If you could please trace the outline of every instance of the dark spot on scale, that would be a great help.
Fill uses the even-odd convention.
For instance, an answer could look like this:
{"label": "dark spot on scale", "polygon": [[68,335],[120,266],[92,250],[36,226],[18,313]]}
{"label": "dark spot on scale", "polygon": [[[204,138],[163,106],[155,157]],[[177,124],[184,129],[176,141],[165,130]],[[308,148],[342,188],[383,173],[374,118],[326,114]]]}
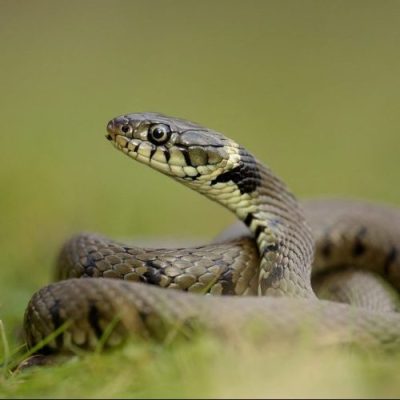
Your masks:
{"label": "dark spot on scale", "polygon": [[[49,309],[49,310],[54,328],[55,331],[57,329],[62,325],[63,321],[60,315],[60,302],[57,298],[54,303]],[[58,348],[62,347],[63,341],[63,333],[61,333],[55,338],[57,346]]]}
{"label": "dark spot on scale", "polygon": [[366,249],[366,247],[364,243],[363,244],[363,239],[365,236],[367,232],[367,228],[366,227],[362,227],[356,235],[355,237],[354,244],[352,250],[352,254],[354,257],[358,257],[365,253]]}
{"label": "dark spot on scale", "polygon": [[254,233],[256,238],[258,238],[258,237],[264,230],[264,226],[260,225],[258,225]]}
{"label": "dark spot on scale", "polygon": [[190,158],[189,151],[184,147],[177,146],[177,147],[181,152],[184,157],[185,161],[187,165],[188,166],[192,166],[192,163]]}
{"label": "dark spot on scale", "polygon": [[277,266],[272,269],[270,273],[266,279],[262,280],[261,285],[264,290],[270,287],[275,283],[283,278],[283,268],[279,266]]}
{"label": "dark spot on scale", "polygon": [[279,247],[278,243],[273,243],[275,244],[268,245],[265,249],[263,253],[266,254],[270,252],[274,252],[278,251]]}
{"label": "dark spot on scale", "polygon": [[165,159],[166,157],[166,162],[168,163],[170,159],[170,152],[166,149],[162,151],[164,151]]}
{"label": "dark spot on scale", "polygon": [[92,266],[90,266],[85,268],[85,274],[90,277],[96,276],[95,275],[96,268]]}
{"label": "dark spot on scale", "polygon": [[354,257],[358,257],[365,253],[366,248],[365,245],[361,242],[360,241],[356,241],[354,245],[352,250],[352,254]]}
{"label": "dark spot on scale", "polygon": [[218,280],[222,287],[222,294],[235,294],[235,286],[233,282],[233,277],[232,270],[228,269],[222,273]]}
{"label": "dark spot on scale", "polygon": [[94,272],[96,268],[96,261],[92,254],[88,254],[81,263],[81,264],[84,268],[85,272],[88,276],[93,276]]}
{"label": "dark spot on scale", "polygon": [[241,194],[250,193],[254,191],[260,186],[261,182],[261,178],[257,163],[254,157],[250,154],[243,148],[239,148],[239,154],[241,159],[238,166],[226,172],[219,175],[212,181],[211,180],[211,185],[214,185],[218,183],[225,183],[231,181],[235,183],[238,187]]}
{"label": "dark spot on scale", "polygon": [[114,140],[113,139],[111,135],[109,133],[107,136],[106,134],[106,139],[110,141]]}
{"label": "dark spot on scale", "polygon": [[245,222],[246,226],[250,227],[251,224],[254,218],[253,214],[252,213],[248,213],[245,219],[244,220],[244,224]]}
{"label": "dark spot on scale", "polygon": [[145,265],[146,265],[147,269],[148,270],[142,274],[144,275],[142,275],[145,279],[147,283],[157,285],[160,283],[161,277],[160,269],[161,267],[154,262],[152,261],[146,261]]}
{"label": "dark spot on scale", "polygon": [[328,258],[331,256],[332,252],[332,244],[329,238],[325,238],[321,246],[321,254],[324,258]]}
{"label": "dark spot on scale", "polygon": [[183,179],[187,181],[194,181],[198,179],[201,175],[200,173],[196,173],[198,174],[194,176],[185,176]]}
{"label": "dark spot on scale", "polygon": [[54,328],[56,329],[60,327],[62,323],[62,320],[60,314],[60,304],[59,300],[55,300],[54,304],[49,308],[49,310]]}
{"label": "dark spot on scale", "polygon": [[153,147],[150,152],[150,156],[149,159],[151,160],[154,154],[156,153],[157,149],[156,147]]}
{"label": "dark spot on scale", "polygon": [[100,313],[97,307],[94,303],[91,303],[89,309],[88,316],[88,320],[91,327],[95,334],[98,339],[103,335],[103,331],[101,328],[99,323]]}
{"label": "dark spot on scale", "polygon": [[261,256],[263,257],[272,252],[276,252],[275,253],[279,250],[279,245],[278,243],[274,243],[267,246],[263,249],[262,254]]}
{"label": "dark spot on scale", "polygon": [[143,326],[145,326],[147,325],[147,321],[148,315],[147,313],[138,309],[136,310],[137,314],[137,315],[142,323],[143,323]]}
{"label": "dark spot on scale", "polygon": [[231,277],[228,280],[222,279],[219,280],[219,284],[221,285],[222,289],[221,294],[226,295],[231,295],[235,294],[234,287]]}
{"label": "dark spot on scale", "polygon": [[398,254],[397,248],[396,247],[392,247],[389,252],[384,262],[383,269],[384,267],[384,274],[387,275],[389,274],[389,269],[392,264],[396,261]]}
{"label": "dark spot on scale", "polygon": [[137,144],[136,144],[133,150],[133,152],[137,152],[140,146],[140,143],[139,143]]}

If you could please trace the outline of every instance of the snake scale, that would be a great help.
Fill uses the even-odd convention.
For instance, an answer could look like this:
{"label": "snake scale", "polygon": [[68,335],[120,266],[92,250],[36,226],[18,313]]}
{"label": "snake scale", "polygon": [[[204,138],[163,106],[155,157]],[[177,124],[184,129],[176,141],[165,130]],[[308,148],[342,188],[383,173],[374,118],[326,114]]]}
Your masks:
{"label": "snake scale", "polygon": [[[400,341],[400,322],[398,291],[400,287],[400,212],[394,208],[357,201],[343,200],[315,200],[300,204],[282,181],[244,148],[222,134],[188,121],[154,113],[137,113],[116,117],[108,123],[106,137],[118,149],[130,157],[171,177],[231,210],[242,222],[209,245],[191,248],[171,249],[142,249],[92,234],[80,234],[69,240],[62,249],[57,264],[57,280],[34,294],[25,312],[24,331],[28,346],[33,347],[62,326],[62,332],[43,348],[43,352],[68,351],[71,346],[94,349],[107,332],[106,345],[111,346],[121,343],[129,333],[147,337],[165,337],[173,327],[198,327],[223,335],[236,332],[240,335],[255,324],[266,340],[274,334],[281,336],[298,334],[307,326],[322,343],[355,343],[363,345],[398,345]],[[221,294],[203,296],[198,293]]]}

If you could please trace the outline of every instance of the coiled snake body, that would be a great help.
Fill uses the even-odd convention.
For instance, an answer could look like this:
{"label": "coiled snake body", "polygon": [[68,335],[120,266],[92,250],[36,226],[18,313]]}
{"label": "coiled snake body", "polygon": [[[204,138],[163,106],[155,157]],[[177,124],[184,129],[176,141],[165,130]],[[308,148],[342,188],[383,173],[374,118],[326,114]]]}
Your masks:
{"label": "coiled snake body", "polygon": [[[224,234],[217,242],[207,246],[181,249],[142,249],[118,243],[96,235],[84,234],[76,236],[64,245],[57,264],[57,278],[62,279],[39,290],[32,298],[25,313],[24,330],[28,346],[34,346],[61,326],[66,329],[45,347],[46,351],[68,350],[71,345],[94,349],[111,324],[114,330],[107,337],[107,345],[118,344],[130,332],[145,335],[164,336],[172,327],[197,325],[217,333],[244,332],[254,321],[267,339],[270,334],[291,335],[302,331],[306,324],[322,342],[397,345],[400,340],[400,319],[396,289],[400,288],[400,259],[399,254],[400,214],[396,209],[359,202],[339,200],[319,200],[300,205],[282,181],[241,146],[221,134],[191,122],[154,113],[122,115],[109,122],[107,138],[122,152],[183,183],[233,211],[246,226]],[[224,296],[203,296],[182,291],[228,295]],[[322,297],[332,300],[321,300],[315,295],[314,290]],[[99,277],[103,279],[78,279],[81,277]],[[381,277],[389,281],[395,289],[391,288]]]}

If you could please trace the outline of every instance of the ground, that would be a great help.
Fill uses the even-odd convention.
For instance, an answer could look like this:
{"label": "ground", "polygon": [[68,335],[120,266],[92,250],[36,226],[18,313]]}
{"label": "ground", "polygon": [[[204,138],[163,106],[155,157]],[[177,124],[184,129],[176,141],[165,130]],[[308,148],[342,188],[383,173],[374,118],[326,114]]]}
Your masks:
{"label": "ground", "polygon": [[398,378],[398,364],[400,360],[400,352],[390,354],[379,351],[362,351],[358,349],[330,348],[316,349],[304,342],[285,344],[270,343],[258,348],[246,343],[226,344],[207,335],[201,335],[189,341],[179,340],[168,344],[133,341],[115,351],[98,354],[77,355],[59,365],[29,369],[10,376],[5,370],[0,380],[2,396],[9,397],[103,397],[185,398],[189,397],[260,398],[270,397],[275,398],[301,397],[306,398],[334,397],[357,398],[398,397],[400,390]]}

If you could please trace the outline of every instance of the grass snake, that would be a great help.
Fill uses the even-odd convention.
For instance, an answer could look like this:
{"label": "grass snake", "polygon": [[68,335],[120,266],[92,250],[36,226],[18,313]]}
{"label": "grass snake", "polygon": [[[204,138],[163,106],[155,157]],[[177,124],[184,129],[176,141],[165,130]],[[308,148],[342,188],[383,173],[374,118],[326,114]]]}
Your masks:
{"label": "grass snake", "polygon": [[[185,120],[154,113],[135,113],[116,117],[108,123],[106,136],[116,148],[130,157],[171,177],[231,210],[241,222],[223,234],[210,245],[177,249],[144,249],[117,242],[95,234],[80,234],[69,240],[61,249],[56,268],[57,281],[34,293],[25,312],[24,331],[28,346],[33,347],[62,326],[62,332],[43,347],[42,352],[67,351],[74,347],[94,349],[108,332],[105,345],[118,345],[129,333],[143,336],[165,337],[173,328],[197,326],[224,336],[236,331],[241,336],[256,323],[264,341],[275,335],[283,336],[298,335],[306,326],[321,343],[355,343],[363,345],[397,345],[400,340],[400,320],[397,291],[400,287],[400,259],[399,254],[400,212],[391,207],[350,200],[316,200],[299,203],[287,187],[272,171],[236,142],[215,131]],[[224,296],[199,296],[206,293]]]}

